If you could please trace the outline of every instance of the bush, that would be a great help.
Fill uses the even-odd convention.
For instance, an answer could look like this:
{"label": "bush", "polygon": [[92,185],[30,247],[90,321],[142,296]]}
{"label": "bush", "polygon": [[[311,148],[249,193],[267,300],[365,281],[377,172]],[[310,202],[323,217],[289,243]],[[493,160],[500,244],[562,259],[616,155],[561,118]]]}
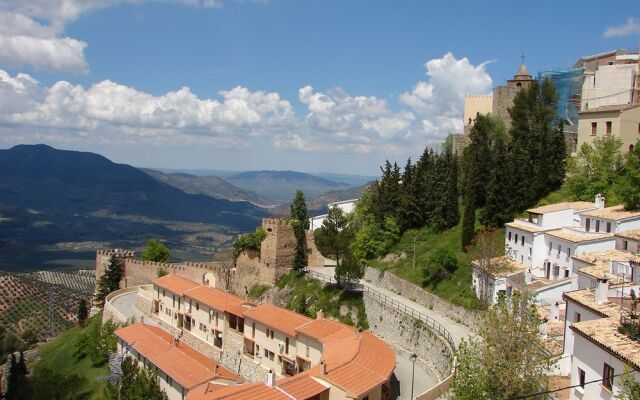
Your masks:
{"label": "bush", "polygon": [[261,242],[266,238],[267,233],[262,227],[258,227],[255,232],[243,235],[238,238],[234,243],[234,257],[237,258],[242,251],[249,250],[260,251]]}
{"label": "bush", "polygon": [[424,279],[423,284],[425,286],[432,286],[445,279],[449,278],[458,268],[458,261],[455,254],[449,250],[445,249],[438,249],[430,256],[423,270]]}

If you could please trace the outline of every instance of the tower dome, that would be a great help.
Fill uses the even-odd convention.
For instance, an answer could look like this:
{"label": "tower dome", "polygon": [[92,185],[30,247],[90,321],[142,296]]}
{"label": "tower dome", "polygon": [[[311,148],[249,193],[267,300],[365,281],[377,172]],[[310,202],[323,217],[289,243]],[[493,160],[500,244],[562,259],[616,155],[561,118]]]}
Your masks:
{"label": "tower dome", "polygon": [[528,69],[524,63],[522,63],[514,76],[514,80],[531,80],[531,76],[528,70]]}

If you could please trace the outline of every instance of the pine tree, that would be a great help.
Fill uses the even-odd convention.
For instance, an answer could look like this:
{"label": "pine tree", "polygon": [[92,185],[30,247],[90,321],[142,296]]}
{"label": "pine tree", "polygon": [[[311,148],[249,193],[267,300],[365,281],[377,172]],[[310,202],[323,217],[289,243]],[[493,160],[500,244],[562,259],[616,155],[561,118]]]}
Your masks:
{"label": "pine tree", "polygon": [[107,267],[103,275],[98,279],[97,292],[94,299],[96,306],[101,307],[103,306],[106,296],[112,292],[119,289],[121,280],[122,280],[124,272],[123,268],[121,264],[114,254],[111,254],[109,258]]}
{"label": "pine tree", "polygon": [[166,263],[168,262],[170,257],[170,253],[166,246],[158,240],[154,239],[148,242],[147,246],[141,255],[141,260],[146,261],[150,261]]}
{"label": "pine tree", "polygon": [[510,187],[511,180],[508,149],[505,135],[503,134],[496,137],[494,149],[494,162],[492,166],[492,174],[491,179],[487,188],[487,203],[480,213],[480,221],[484,226],[489,227],[501,228],[504,224],[513,218],[513,211],[510,205],[511,192]]}
{"label": "pine tree", "polygon": [[321,254],[326,257],[335,259],[337,266],[339,266],[343,256],[349,252],[349,248],[353,239],[354,234],[353,229],[349,226],[349,222],[341,209],[337,207],[332,207],[329,211],[327,216],[320,228],[316,230],[314,236],[316,245]]}
{"label": "pine tree", "polygon": [[623,172],[619,178],[619,182],[615,190],[627,210],[635,210],[640,209],[640,145],[629,151]]}
{"label": "pine tree", "polygon": [[446,176],[445,189],[443,194],[444,198],[444,219],[445,223],[444,228],[450,228],[456,226],[460,220],[459,209],[458,180],[458,163],[456,158],[450,150],[446,150],[445,153]]}
{"label": "pine tree", "polygon": [[464,200],[464,209],[462,221],[461,234],[461,242],[462,250],[465,250],[467,246],[471,244],[475,235],[475,219],[476,209],[475,204],[473,200],[473,196],[467,193]]}
{"label": "pine tree", "polygon": [[78,324],[83,327],[85,323],[88,316],[87,303],[85,299],[80,299],[77,314]]}
{"label": "pine tree", "polygon": [[303,225],[303,229],[309,229],[308,211],[304,196],[303,191],[297,189],[294,200],[290,207],[290,214],[291,218],[300,221]]}

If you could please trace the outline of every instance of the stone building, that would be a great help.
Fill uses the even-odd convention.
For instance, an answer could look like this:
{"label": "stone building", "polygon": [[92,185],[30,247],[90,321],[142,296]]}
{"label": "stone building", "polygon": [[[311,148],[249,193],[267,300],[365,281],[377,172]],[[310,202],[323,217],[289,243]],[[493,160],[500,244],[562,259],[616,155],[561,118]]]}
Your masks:
{"label": "stone building", "polygon": [[518,92],[522,89],[528,88],[533,84],[533,79],[524,63],[520,65],[520,67],[512,79],[508,80],[506,85],[496,87],[493,91],[493,98],[492,113],[499,118],[505,123],[507,130],[511,127],[511,118],[508,111],[513,105],[514,100]]}

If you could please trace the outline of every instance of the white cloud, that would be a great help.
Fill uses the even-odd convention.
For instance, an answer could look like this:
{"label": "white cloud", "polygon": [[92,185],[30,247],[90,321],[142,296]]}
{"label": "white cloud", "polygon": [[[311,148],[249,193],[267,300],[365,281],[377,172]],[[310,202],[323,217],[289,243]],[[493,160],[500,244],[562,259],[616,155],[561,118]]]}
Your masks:
{"label": "white cloud", "polygon": [[429,60],[425,63],[426,73],[428,77],[428,81],[418,81],[411,92],[405,92],[400,95],[400,101],[414,110],[422,120],[422,128],[434,134],[440,135],[451,132],[456,132],[462,130],[462,118],[465,93],[482,94],[490,92],[492,85],[492,80],[486,69],[487,61],[475,66],[465,57],[457,60],[450,51],[441,58]]}
{"label": "white cloud", "polygon": [[298,99],[304,110],[297,116],[291,103],[275,92],[253,91],[241,86],[221,91],[213,98],[200,98],[187,87],[160,95],[154,95],[108,80],[85,87],[61,80],[46,88],[26,73],[11,76],[0,69],[0,133],[13,136],[13,141],[24,140],[25,134],[48,142],[82,140],[102,143],[202,145],[215,147],[246,146],[287,149],[309,152],[340,153],[376,153],[407,156],[429,145],[439,144],[446,133],[459,131],[462,125],[463,97],[466,92],[483,93],[491,89],[491,79],[485,70],[485,64],[471,65],[466,58],[456,59],[450,54],[425,63],[429,80],[416,83],[413,90],[400,95],[401,103],[392,108],[386,100],[373,96],[352,95],[340,88],[317,92],[311,85],[299,88]]}
{"label": "white cloud", "polygon": [[637,18],[629,17],[625,24],[609,27],[605,31],[603,37],[608,38],[622,36],[629,36],[635,34],[640,34],[640,20]]}
{"label": "white cloud", "polygon": [[[64,28],[66,24],[78,18],[82,13],[123,3],[139,4],[145,0],[2,0],[0,4],[0,65],[13,67],[32,66],[38,70],[51,71],[59,71],[77,73],[86,73],[89,68],[84,52],[88,44],[81,40],[64,35]],[[223,8],[223,0],[165,0],[194,7],[211,8]],[[162,0],[146,0],[147,1],[164,1]],[[262,1],[252,1],[257,3]]]}

